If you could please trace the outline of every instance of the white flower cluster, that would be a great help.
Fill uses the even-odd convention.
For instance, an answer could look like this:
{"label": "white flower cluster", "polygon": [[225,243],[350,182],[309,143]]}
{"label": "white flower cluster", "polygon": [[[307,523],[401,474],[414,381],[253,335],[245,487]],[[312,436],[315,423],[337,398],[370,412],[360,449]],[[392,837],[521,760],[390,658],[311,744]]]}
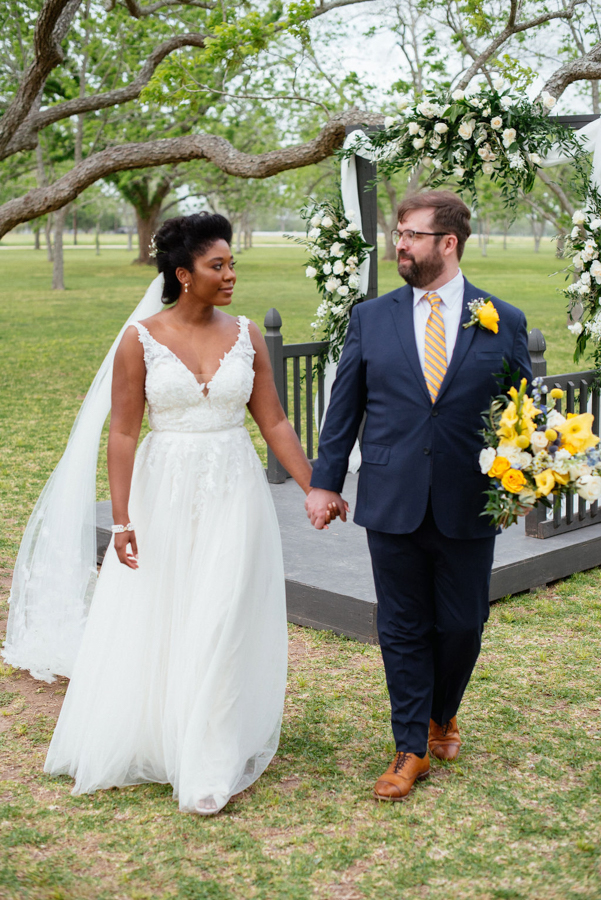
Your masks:
{"label": "white flower cluster", "polygon": [[568,247],[576,251],[572,257],[571,264],[574,271],[579,274],[579,278],[565,289],[565,293],[572,302],[584,302],[592,314],[585,325],[579,321],[569,322],[567,328],[576,338],[583,334],[597,344],[601,346],[601,311],[600,307],[601,295],[601,219],[596,213],[583,209],[577,209],[572,216],[573,228],[571,232]]}

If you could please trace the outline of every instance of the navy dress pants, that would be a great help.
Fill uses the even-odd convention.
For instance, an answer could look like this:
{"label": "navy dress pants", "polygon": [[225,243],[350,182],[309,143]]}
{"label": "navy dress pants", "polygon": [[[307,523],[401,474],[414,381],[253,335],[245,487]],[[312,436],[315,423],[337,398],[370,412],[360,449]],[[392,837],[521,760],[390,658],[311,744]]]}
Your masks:
{"label": "navy dress pants", "polygon": [[394,534],[367,530],[378,604],[378,630],[391,704],[391,723],[397,749],[422,756],[426,753],[430,718],[442,726],[456,714],[480,651],[483,628],[489,614],[489,588],[495,537],[467,540],[448,538],[439,532],[429,503],[424,520],[416,531],[408,534]]}

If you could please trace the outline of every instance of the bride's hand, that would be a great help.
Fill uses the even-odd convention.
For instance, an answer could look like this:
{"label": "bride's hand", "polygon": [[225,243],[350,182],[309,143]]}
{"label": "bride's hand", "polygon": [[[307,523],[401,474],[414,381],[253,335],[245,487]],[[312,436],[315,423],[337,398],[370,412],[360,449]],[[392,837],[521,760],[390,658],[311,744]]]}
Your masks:
{"label": "bride's hand", "polygon": [[[114,545],[119,559],[121,563],[133,569],[139,568],[138,559],[138,552],[135,531],[114,534]],[[127,552],[128,545],[131,545],[131,552]]]}

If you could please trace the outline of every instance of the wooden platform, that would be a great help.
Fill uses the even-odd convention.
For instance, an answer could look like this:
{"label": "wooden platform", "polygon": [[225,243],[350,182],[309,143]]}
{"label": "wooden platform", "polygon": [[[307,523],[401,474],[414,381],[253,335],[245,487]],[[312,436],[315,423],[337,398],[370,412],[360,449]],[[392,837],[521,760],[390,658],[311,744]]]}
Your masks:
{"label": "wooden platform", "polygon": [[[344,524],[337,521],[328,531],[318,532],[311,527],[304,510],[304,494],[291,479],[284,483],[271,486],[282,534],[286,579],[288,619],[299,625],[328,630],[365,642],[377,642],[376,601],[365,531],[350,521]],[[523,520],[497,537],[491,585],[491,600],[528,590],[601,564],[601,524],[541,540],[524,535]],[[103,557],[110,538],[111,512],[110,503],[98,503],[97,508],[97,527],[99,562]],[[343,493],[353,510],[358,476],[348,475]]]}

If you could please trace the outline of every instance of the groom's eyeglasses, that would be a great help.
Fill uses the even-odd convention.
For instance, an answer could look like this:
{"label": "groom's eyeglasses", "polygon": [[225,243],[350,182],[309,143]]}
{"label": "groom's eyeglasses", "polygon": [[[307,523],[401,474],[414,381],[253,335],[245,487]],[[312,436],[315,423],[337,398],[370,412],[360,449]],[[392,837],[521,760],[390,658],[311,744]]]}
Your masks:
{"label": "groom's eyeglasses", "polygon": [[429,232],[425,232],[406,229],[401,232],[394,230],[391,233],[392,240],[395,247],[401,238],[408,246],[412,246],[417,236],[444,236],[449,233]]}

